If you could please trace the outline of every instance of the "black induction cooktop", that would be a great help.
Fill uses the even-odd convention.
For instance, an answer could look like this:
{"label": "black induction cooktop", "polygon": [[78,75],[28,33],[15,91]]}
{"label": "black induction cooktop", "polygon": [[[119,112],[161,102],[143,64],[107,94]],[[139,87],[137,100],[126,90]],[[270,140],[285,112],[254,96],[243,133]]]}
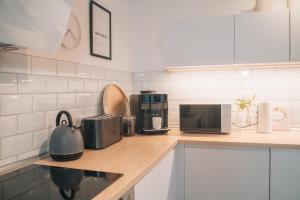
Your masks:
{"label": "black induction cooktop", "polygon": [[76,169],[56,167],[37,165],[33,164],[28,166],[27,166],[0,176],[0,200],[73,200],[88,200],[93,198],[123,175],[120,174]]}

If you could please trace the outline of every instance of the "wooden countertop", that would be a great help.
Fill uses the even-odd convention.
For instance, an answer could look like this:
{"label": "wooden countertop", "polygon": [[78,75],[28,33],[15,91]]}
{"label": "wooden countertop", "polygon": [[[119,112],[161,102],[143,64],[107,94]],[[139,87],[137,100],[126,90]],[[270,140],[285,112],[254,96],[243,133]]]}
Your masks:
{"label": "wooden countertop", "polygon": [[210,145],[250,147],[262,147],[285,148],[300,149],[300,131],[275,132],[271,134],[260,134],[248,132],[238,133],[234,133],[226,135],[219,135],[215,134],[211,135],[205,134],[181,134],[178,130],[174,129],[168,135],[156,136],[137,136],[125,138],[121,141],[103,150],[86,150],[83,156],[79,160],[68,162],[55,162],[49,158],[35,162],[38,164],[74,168],[92,170],[112,172],[124,174],[123,176],[110,186],[93,199],[98,200],[118,200],[123,194],[137,183],[160,162],[163,157],[178,144],[197,144]]}

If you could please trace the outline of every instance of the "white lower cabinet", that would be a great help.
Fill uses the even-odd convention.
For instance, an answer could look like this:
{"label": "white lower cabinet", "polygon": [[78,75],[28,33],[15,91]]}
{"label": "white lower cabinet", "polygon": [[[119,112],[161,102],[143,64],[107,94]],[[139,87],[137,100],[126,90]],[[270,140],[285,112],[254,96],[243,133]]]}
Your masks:
{"label": "white lower cabinet", "polygon": [[271,188],[270,192],[271,200],[300,200],[300,150],[284,149],[271,149]]}
{"label": "white lower cabinet", "polygon": [[[184,171],[179,169],[180,167],[180,163],[184,163],[178,159],[183,158],[180,155],[183,150],[183,146],[178,145],[175,151],[174,149],[166,155],[160,163],[135,186],[135,200],[184,200],[179,198],[183,195],[178,193],[185,188],[176,184],[178,179],[183,176],[181,174],[177,174],[178,171]],[[178,186],[179,190],[176,190]],[[179,196],[177,199],[177,193]]]}
{"label": "white lower cabinet", "polygon": [[185,150],[185,200],[269,200],[269,148],[240,148],[218,147],[195,145],[186,145]]}

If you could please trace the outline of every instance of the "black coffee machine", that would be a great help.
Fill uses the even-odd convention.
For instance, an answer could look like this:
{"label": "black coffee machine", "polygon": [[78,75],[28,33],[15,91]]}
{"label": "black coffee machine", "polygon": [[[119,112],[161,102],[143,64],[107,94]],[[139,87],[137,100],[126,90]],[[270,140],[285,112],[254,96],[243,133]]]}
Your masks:
{"label": "black coffee machine", "polygon": [[[137,133],[142,134],[164,134],[169,131],[168,126],[168,101],[167,94],[157,94],[150,92],[146,93],[142,93],[138,95],[130,95],[130,102],[131,114],[136,116],[136,127]],[[159,125],[157,125],[157,117],[158,121]],[[154,121],[155,124],[153,124],[153,119]]]}

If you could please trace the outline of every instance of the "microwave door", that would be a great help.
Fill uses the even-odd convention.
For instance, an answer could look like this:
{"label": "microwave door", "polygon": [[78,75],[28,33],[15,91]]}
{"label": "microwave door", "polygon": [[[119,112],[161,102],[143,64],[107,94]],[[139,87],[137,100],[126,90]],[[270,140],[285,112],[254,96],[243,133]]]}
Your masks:
{"label": "microwave door", "polygon": [[217,105],[181,105],[180,110],[180,125],[181,131],[194,132],[220,132],[221,130],[221,107]]}

